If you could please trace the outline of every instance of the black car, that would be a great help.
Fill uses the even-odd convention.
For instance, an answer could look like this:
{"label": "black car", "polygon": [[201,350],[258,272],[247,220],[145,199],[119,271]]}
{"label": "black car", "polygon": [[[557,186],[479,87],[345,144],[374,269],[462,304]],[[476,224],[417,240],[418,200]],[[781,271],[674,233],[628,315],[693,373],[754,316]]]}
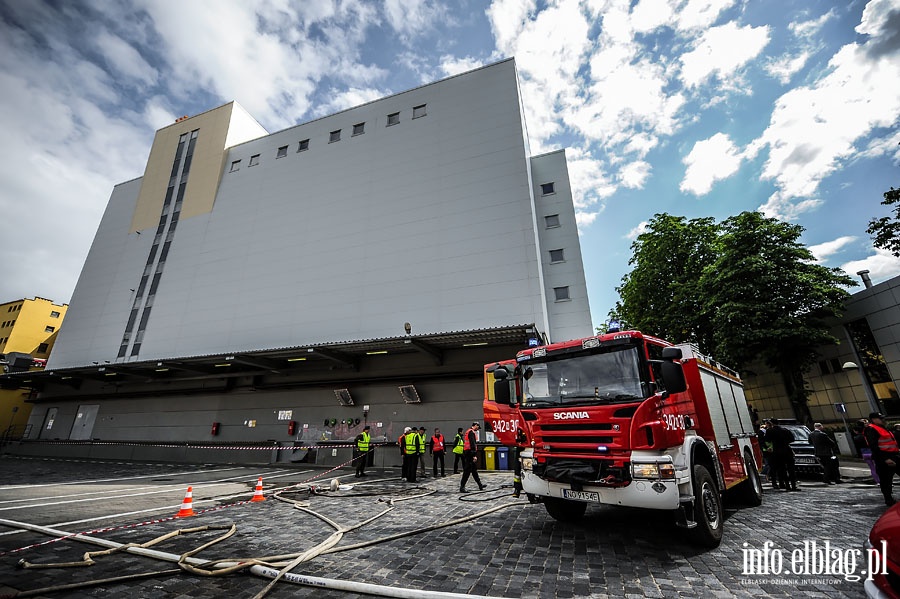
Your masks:
{"label": "black car", "polygon": [[815,456],[814,448],[809,441],[809,436],[811,432],[806,426],[793,420],[776,420],[776,424],[787,430],[793,435],[794,439],[791,443],[791,448],[793,452],[796,470],[798,475],[806,475],[820,477],[824,474],[824,468]]}

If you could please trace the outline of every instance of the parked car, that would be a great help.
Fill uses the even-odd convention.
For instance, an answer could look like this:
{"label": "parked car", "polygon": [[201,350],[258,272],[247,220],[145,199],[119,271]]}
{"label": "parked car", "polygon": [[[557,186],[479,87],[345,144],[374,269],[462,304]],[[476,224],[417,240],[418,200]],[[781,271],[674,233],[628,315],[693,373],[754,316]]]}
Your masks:
{"label": "parked car", "polygon": [[796,470],[798,475],[811,476],[821,478],[824,473],[824,468],[815,456],[814,448],[809,441],[810,429],[795,420],[779,419],[774,422],[794,435],[794,441],[791,442],[791,448],[793,452]]}
{"label": "parked car", "polygon": [[872,560],[880,564],[886,563],[887,571],[868,574],[864,583],[865,595],[871,599],[900,599],[900,502],[891,507],[876,521],[871,530],[865,546],[867,554],[874,549],[879,551],[886,546],[886,559]]}

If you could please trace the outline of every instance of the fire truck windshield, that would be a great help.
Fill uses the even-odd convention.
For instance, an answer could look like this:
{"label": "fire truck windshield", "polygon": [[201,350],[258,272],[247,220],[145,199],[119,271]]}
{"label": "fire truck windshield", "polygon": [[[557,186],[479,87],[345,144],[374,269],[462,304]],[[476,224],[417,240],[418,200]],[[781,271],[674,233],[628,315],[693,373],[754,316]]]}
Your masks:
{"label": "fire truck windshield", "polygon": [[626,403],[644,400],[640,375],[638,351],[635,347],[618,346],[608,352],[574,356],[570,355],[548,356],[546,361],[529,363],[533,375],[524,383],[524,407],[542,407],[564,405],[587,405],[601,403]]}

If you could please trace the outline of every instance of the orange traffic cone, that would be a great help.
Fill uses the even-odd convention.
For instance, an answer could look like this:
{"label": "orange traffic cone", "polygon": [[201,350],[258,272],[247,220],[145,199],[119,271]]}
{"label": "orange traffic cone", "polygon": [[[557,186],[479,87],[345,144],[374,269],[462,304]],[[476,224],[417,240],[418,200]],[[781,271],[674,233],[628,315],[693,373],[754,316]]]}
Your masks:
{"label": "orange traffic cone", "polygon": [[262,479],[263,478],[259,477],[255,488],[255,492],[250,502],[261,502],[266,500],[263,494],[263,488]]}
{"label": "orange traffic cone", "polygon": [[175,516],[176,518],[194,516],[195,514],[192,508],[192,487],[188,487],[180,510]]}

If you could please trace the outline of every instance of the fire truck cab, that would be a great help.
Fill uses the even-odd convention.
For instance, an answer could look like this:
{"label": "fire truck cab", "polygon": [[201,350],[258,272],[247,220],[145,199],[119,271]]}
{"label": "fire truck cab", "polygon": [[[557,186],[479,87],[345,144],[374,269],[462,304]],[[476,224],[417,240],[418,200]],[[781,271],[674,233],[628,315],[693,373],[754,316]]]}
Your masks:
{"label": "fire truck cab", "polygon": [[691,345],[676,346],[636,331],[624,331],[519,351],[515,359],[485,365],[485,418],[503,443],[518,446],[523,488],[531,501],[543,503],[552,518],[575,521],[585,513],[587,506],[605,504],[673,511],[677,525],[687,528],[696,544],[718,546],[723,530],[722,496],[727,490],[744,504],[759,505],[763,497],[759,473],[761,453],[738,375],[701,354]]}

